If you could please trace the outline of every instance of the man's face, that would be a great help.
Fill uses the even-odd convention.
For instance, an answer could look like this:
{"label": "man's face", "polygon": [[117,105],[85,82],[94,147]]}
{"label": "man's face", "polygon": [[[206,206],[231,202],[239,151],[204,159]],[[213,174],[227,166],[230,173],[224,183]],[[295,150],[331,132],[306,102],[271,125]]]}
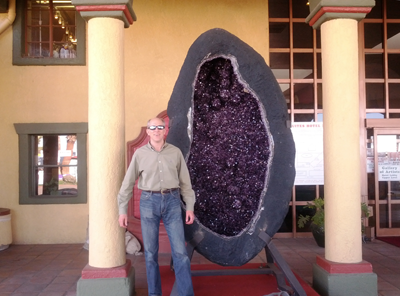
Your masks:
{"label": "man's face", "polygon": [[166,126],[165,128],[161,130],[158,128],[157,128],[153,130],[149,129],[150,126],[157,126],[155,127],[161,126],[165,126],[163,122],[159,119],[155,118],[157,119],[152,119],[149,123],[146,131],[150,138],[152,144],[153,143],[160,143],[164,142],[164,137],[166,133]]}

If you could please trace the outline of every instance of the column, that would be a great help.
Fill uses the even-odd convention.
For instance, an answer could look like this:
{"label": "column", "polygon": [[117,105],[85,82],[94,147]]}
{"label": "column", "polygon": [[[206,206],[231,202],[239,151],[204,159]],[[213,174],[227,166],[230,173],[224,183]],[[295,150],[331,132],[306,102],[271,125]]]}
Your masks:
{"label": "column", "polygon": [[361,211],[360,139],[359,124],[359,92],[358,21],[364,18],[374,5],[375,1],[363,0],[326,1],[316,0],[310,2],[310,14],[306,21],[316,29],[321,29],[322,76],[323,80],[324,164],[325,222],[325,257],[318,257],[313,269],[313,286],[322,295],[377,295],[377,277],[372,271],[371,264],[362,260]]}
{"label": "column", "polygon": [[119,227],[118,223],[117,194],[124,175],[125,135],[124,98],[124,27],[129,27],[135,18],[130,3],[116,5],[111,3],[105,3],[94,5],[86,5],[80,1],[74,4],[82,16],[88,23],[88,100],[89,104],[88,125],[88,183],[89,217],[89,264],[82,270],[82,275],[77,285],[77,295],[81,296],[88,295],[134,295],[134,271],[130,261],[126,259],[124,234],[125,230]]}

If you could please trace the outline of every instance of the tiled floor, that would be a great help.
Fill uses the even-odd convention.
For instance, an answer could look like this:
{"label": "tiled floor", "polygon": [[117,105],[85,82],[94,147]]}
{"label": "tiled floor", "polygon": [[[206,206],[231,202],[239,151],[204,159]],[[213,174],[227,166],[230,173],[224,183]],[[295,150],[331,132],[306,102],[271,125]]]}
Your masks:
{"label": "tiled floor", "polygon": [[[76,295],[76,284],[83,268],[88,263],[88,251],[81,245],[12,245],[7,249],[0,252],[0,296],[60,296],[65,295],[72,296]],[[377,240],[363,244],[363,259],[372,263],[374,271],[378,276],[379,296],[400,296],[400,248],[385,243]],[[315,261],[316,255],[324,255],[324,249],[317,246],[312,238],[302,238],[300,239],[274,239],[273,242],[290,267],[307,282],[312,284],[312,265]],[[135,268],[136,296],[147,296],[144,256],[127,255]],[[196,252],[192,260],[193,264],[211,263]],[[170,265],[170,254],[160,254],[160,265]],[[266,263],[264,252],[262,252],[251,261],[257,263]]]}

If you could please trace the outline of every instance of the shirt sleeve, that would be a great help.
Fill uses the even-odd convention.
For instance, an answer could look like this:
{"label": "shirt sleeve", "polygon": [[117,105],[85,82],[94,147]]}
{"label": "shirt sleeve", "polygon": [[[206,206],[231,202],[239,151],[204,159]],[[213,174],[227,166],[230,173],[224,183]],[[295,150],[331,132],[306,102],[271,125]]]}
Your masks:
{"label": "shirt sleeve", "polygon": [[119,215],[123,214],[127,214],[128,203],[129,201],[132,197],[133,192],[133,188],[135,184],[135,182],[139,175],[138,168],[137,157],[136,159],[137,154],[135,152],[130,163],[130,164],[126,173],[119,192],[117,197],[118,203]]}
{"label": "shirt sleeve", "polygon": [[178,163],[178,171],[180,190],[181,194],[186,205],[186,210],[190,211],[194,211],[195,198],[195,194],[192,188],[189,172],[185,161],[181,152],[179,154],[180,160]]}

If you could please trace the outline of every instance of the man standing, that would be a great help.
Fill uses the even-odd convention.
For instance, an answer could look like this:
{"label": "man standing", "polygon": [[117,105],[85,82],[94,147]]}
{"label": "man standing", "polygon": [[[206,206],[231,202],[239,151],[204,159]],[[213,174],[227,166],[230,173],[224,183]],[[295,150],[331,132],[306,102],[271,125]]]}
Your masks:
{"label": "man standing", "polygon": [[124,179],[118,196],[119,214],[119,226],[126,228],[128,220],[127,215],[128,202],[132,196],[132,192],[135,182],[139,178],[138,187],[142,192],[140,199],[140,206],[141,226],[144,246],[148,287],[148,296],[158,296],[162,294],[160,273],[158,264],[159,234],[159,225],[162,218],[170,241],[175,275],[179,296],[190,296],[194,295],[191,276],[190,263],[185,246],[184,231],[180,202],[180,194],[186,204],[186,224],[192,224],[194,220],[194,211],[195,196],[191,186],[190,176],[184,159],[180,150],[171,144],[166,143],[164,139],[166,132],[164,119],[155,118],[148,121],[147,126],[147,133],[150,138],[148,144],[138,149],[134,154]]}

